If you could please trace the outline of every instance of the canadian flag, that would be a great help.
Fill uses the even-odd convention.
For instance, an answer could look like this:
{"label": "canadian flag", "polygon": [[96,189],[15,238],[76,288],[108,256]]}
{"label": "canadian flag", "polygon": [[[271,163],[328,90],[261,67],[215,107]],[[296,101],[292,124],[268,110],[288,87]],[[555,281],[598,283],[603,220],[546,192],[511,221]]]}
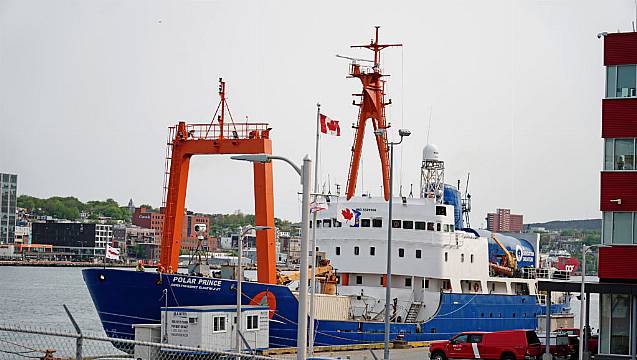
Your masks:
{"label": "canadian flag", "polygon": [[107,245],[106,253],[106,257],[107,259],[118,260],[120,259],[120,249],[118,248],[112,247],[109,245]]}
{"label": "canadian flag", "polygon": [[321,132],[327,134],[335,135],[336,136],[340,136],[340,128],[339,121],[331,119],[325,115],[321,114],[320,115],[320,124]]}

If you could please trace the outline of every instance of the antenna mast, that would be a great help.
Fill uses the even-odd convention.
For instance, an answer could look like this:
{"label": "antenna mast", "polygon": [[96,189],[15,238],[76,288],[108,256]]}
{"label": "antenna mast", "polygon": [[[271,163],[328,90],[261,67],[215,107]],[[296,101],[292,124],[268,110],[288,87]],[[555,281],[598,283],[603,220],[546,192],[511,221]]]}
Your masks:
{"label": "antenna mast", "polygon": [[367,119],[371,119],[381,162],[384,196],[385,200],[389,200],[389,166],[388,143],[386,130],[388,126],[385,115],[385,106],[391,104],[391,100],[386,103],[384,98],[385,94],[384,89],[385,81],[381,78],[388,75],[383,75],[380,66],[380,51],[388,47],[401,46],[403,44],[379,44],[379,26],[375,26],[375,39],[372,39],[368,45],[355,45],[350,48],[366,48],[374,52],[373,67],[363,67],[357,62],[364,60],[351,58],[352,62],[350,66],[350,77],[359,78],[363,86],[362,93],[353,95],[360,97],[360,102],[353,101],[353,105],[359,106],[359,116],[355,126],[356,132],[351,159],[346,193],[348,201],[354,195],[356,186],[365,129]]}

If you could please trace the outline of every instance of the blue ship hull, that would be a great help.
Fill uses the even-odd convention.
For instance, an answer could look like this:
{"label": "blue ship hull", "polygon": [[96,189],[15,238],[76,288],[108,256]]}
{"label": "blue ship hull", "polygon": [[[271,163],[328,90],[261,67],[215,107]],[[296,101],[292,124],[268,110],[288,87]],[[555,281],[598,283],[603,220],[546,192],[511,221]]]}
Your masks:
{"label": "blue ship hull", "polygon": [[[132,324],[149,323],[160,323],[161,307],[168,306],[236,305],[236,282],[232,280],[193,277],[177,274],[164,274],[111,269],[96,269],[83,269],[83,276],[107,336],[134,339]],[[461,331],[492,331],[512,329],[535,329],[537,324],[536,316],[545,313],[545,307],[537,303],[535,296],[526,296],[441,293],[441,302],[437,313],[431,320],[421,323],[396,323],[391,325],[391,340],[401,333],[406,341],[423,341],[447,339]],[[295,347],[296,343],[298,301],[289,289],[284,286],[245,282],[242,286],[244,304],[266,305],[270,306],[270,347]],[[372,343],[384,342],[384,326],[383,322],[317,320],[315,324],[316,333],[315,342],[316,346]],[[564,313],[565,305],[553,305],[551,313]]]}

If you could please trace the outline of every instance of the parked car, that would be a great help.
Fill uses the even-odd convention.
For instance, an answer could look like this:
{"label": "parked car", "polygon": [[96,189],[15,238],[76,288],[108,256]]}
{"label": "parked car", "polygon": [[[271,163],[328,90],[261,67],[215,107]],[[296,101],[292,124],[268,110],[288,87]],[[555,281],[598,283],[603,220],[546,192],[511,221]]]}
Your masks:
{"label": "parked car", "polygon": [[[597,354],[598,350],[599,335],[595,334],[591,334],[588,338],[588,351],[593,355]],[[564,332],[571,336],[576,337],[578,341],[579,339],[580,332],[578,328],[562,328],[557,330],[560,332]],[[577,357],[577,350],[575,350],[575,357]]]}
{"label": "parked car", "polygon": [[461,333],[449,340],[432,342],[430,348],[431,360],[462,359],[482,359],[505,360],[516,360],[535,359],[542,354],[542,347],[539,339],[535,331],[529,330],[511,330],[507,331],[487,332],[467,332]]}
{"label": "parked car", "polygon": [[[559,332],[555,333],[551,333],[550,338],[550,346],[549,350],[551,354],[557,357],[564,358],[573,358],[573,355],[576,355],[578,347],[577,344],[577,339],[571,336],[564,332]],[[538,335],[542,345],[541,347],[544,352],[546,344],[545,336],[541,335]]]}

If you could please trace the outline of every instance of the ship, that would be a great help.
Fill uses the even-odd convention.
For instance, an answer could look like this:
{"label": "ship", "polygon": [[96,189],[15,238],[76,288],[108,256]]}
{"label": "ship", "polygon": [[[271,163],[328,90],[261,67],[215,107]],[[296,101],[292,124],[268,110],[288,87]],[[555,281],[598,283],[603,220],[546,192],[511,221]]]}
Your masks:
{"label": "ship", "polygon": [[[514,237],[472,229],[469,225],[470,197],[461,195],[459,188],[445,183],[444,173],[445,163],[434,145],[428,143],[423,150],[420,188],[415,194],[393,197],[391,222],[388,210],[390,171],[385,107],[384,77],[380,65],[380,50],[398,44],[380,44],[376,27],[376,36],[369,44],[359,46],[375,52],[370,66],[362,66],[359,59],[351,58],[350,76],[361,80],[363,89],[359,96],[359,113],[346,194],[321,194],[324,204],[311,223],[317,245],[316,253],[322,253],[329,262],[329,276],[321,276],[316,299],[312,338],[316,346],[380,343],[384,341],[385,292],[388,281],[385,273],[388,227],[392,227],[392,254],[390,340],[425,341],[447,339],[462,331],[491,331],[513,329],[536,329],[539,316],[546,313],[546,300],[537,289],[537,277],[551,275],[538,270],[537,243]],[[225,83],[220,78],[220,114],[209,124],[187,124],[183,122],[169,129],[164,204],[165,221],[163,226],[160,262],[156,272],[93,268],[83,270],[83,277],[106,334],[118,338],[134,338],[133,324],[161,323],[161,308],[178,306],[236,305],[237,285],[235,280],[177,273],[189,159],[197,154],[271,153],[270,128],[268,124],[238,124],[225,119]],[[257,282],[242,282],[242,305],[266,305],[269,309],[270,347],[295,347],[297,342],[298,295],[276,270],[273,228],[257,231]],[[384,190],[383,195],[355,194],[356,180],[366,121],[372,121],[381,162]],[[274,228],[271,165],[254,163],[256,225]],[[569,312],[569,295],[555,293],[550,305],[552,314]]]}

